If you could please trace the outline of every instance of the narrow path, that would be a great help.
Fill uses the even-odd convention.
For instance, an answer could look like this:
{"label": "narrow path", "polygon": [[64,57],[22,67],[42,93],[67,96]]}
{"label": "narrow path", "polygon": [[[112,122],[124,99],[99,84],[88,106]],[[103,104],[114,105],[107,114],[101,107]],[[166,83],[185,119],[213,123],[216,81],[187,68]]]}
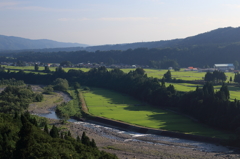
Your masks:
{"label": "narrow path", "polygon": [[82,108],[82,112],[83,111],[86,113],[88,113],[88,110],[85,100],[81,91],[79,91],[80,99]]}

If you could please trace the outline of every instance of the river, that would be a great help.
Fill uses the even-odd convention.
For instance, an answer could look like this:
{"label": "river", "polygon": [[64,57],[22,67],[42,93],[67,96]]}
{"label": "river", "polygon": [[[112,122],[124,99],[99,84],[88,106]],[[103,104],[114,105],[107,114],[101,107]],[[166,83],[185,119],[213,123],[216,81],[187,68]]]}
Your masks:
{"label": "river", "polygon": [[[118,129],[105,126],[93,123],[77,121],[73,119],[69,119],[68,121],[70,122],[74,122],[75,124],[79,124],[83,126],[91,129],[95,132],[98,132],[103,136],[110,139],[119,140],[126,142],[131,141],[141,142],[145,142],[151,144],[169,145],[169,143],[173,143],[177,146],[179,143],[179,147],[189,148],[194,150],[198,150],[204,152],[216,152],[220,153],[221,152],[228,153],[232,153],[233,151],[226,147],[218,145],[207,143],[201,142],[182,139],[178,138],[162,136],[158,135],[148,134],[143,134],[134,132],[124,131]],[[37,114],[40,116],[52,119],[59,119],[53,110],[50,110],[50,113],[46,114]],[[120,137],[122,136],[121,134],[124,134],[128,136],[128,138],[124,138]],[[113,135],[115,134],[119,134],[120,135]]]}

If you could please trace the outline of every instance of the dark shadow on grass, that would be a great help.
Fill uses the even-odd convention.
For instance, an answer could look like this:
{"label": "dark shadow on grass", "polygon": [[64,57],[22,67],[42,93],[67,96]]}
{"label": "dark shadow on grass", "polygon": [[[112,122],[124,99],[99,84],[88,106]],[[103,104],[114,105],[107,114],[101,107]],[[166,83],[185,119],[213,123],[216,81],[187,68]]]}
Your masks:
{"label": "dark shadow on grass", "polygon": [[[187,133],[191,132],[195,132],[195,134],[199,134],[199,130],[193,129],[188,126],[191,124],[193,124],[193,121],[185,117],[175,113],[165,110],[158,108],[154,108],[150,106],[149,107],[145,106],[129,106],[124,108],[125,110],[134,111],[150,111],[149,114],[146,114],[147,118],[154,121],[159,122],[159,126],[158,129],[161,129],[171,131]],[[196,124],[198,124],[197,122]]]}
{"label": "dark shadow on grass", "polygon": [[[138,100],[126,94],[116,92],[117,91],[107,90],[109,89],[94,88],[90,88],[90,92],[97,95],[101,96],[105,98],[107,98],[111,101],[109,103],[118,105],[121,104],[139,104],[142,102],[137,102],[131,103],[127,102],[131,99],[136,100]],[[87,93],[86,96],[88,96]],[[101,103],[100,103],[101,105],[103,104]],[[114,94],[116,93],[116,95]]]}
{"label": "dark shadow on grass", "polygon": [[124,108],[125,109],[131,111],[150,111],[153,113],[146,114],[149,120],[153,120],[154,121],[159,122],[159,127],[158,129],[176,132],[182,133],[186,133],[196,135],[212,137],[224,138],[228,137],[228,134],[215,130],[209,126],[200,123],[180,114],[172,112],[158,108],[143,106],[137,107],[139,106],[129,106]]}

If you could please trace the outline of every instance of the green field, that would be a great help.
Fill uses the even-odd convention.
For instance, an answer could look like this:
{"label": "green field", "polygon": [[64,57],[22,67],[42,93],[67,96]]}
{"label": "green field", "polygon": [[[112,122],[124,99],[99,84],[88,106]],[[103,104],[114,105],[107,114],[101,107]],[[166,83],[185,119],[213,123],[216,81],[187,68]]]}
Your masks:
{"label": "green field", "polygon": [[98,88],[93,88],[88,92],[82,92],[89,110],[90,114],[94,115],[108,118],[125,122],[136,125],[158,129],[166,130],[198,135],[202,135],[212,137],[226,138],[229,136],[224,133],[210,128],[204,125],[195,122],[186,117],[177,114],[170,111],[163,110],[150,107],[143,103],[129,96],[112,91]]}
{"label": "green field", "polygon": [[198,85],[200,89],[202,86],[203,85],[197,84],[183,83],[171,83],[167,82],[165,83],[167,87],[168,86],[170,85],[170,84],[174,86],[174,87],[177,91],[186,92],[192,91],[196,90],[196,88]]}
{"label": "green field", "polygon": [[[184,71],[182,68],[181,71],[176,71],[172,70],[171,72],[172,78],[180,79],[189,81],[198,80],[203,80],[204,76],[205,76],[206,72],[189,71]],[[154,69],[144,69],[146,74],[149,76],[147,77],[152,77],[161,79],[163,76],[168,70],[166,69],[160,69],[162,70]],[[232,72],[226,72],[225,75],[227,76],[227,80],[228,82],[231,76],[234,77],[234,73]],[[131,69],[121,69],[125,72],[129,71]]]}
{"label": "green field", "polygon": [[[183,71],[183,69],[180,71],[176,71],[172,70],[171,72],[172,78],[180,79],[185,80],[189,80],[187,81],[194,80],[202,80],[205,75],[205,72],[188,71]],[[146,74],[149,76],[147,77],[152,77],[161,79],[163,76],[168,70],[166,69],[144,69]],[[132,70],[136,70],[132,68],[133,69],[120,69],[124,71],[123,72],[127,73]]]}
{"label": "green field", "polygon": [[[171,83],[167,82],[166,85],[167,86],[171,85],[170,84],[174,86],[174,87],[177,91],[186,92],[192,91],[196,90],[196,88],[198,85],[200,89],[203,86],[199,84],[182,83]],[[228,85],[228,87],[230,95],[230,100],[234,100],[236,98],[238,100],[240,100],[240,87],[235,86],[231,85]],[[214,86],[215,91],[219,91],[221,87],[221,85],[217,85],[219,86]]]}
{"label": "green field", "polygon": [[[230,95],[230,100],[234,100],[235,99],[240,100],[240,87],[236,86],[228,85],[228,87]],[[222,87],[220,86],[215,86],[214,88],[218,90]]]}

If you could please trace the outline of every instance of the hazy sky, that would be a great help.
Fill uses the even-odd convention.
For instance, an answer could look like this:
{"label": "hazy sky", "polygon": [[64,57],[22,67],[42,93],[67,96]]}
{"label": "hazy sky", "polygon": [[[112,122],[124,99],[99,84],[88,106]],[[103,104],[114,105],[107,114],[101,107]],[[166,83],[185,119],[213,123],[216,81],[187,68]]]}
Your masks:
{"label": "hazy sky", "polygon": [[205,32],[215,29],[229,26],[236,27],[240,26],[240,0],[117,0],[43,0],[0,0],[0,35],[16,36],[33,39],[49,39],[64,42],[74,42],[92,45],[127,43],[147,41],[153,41],[166,40],[178,38],[183,38]]}

